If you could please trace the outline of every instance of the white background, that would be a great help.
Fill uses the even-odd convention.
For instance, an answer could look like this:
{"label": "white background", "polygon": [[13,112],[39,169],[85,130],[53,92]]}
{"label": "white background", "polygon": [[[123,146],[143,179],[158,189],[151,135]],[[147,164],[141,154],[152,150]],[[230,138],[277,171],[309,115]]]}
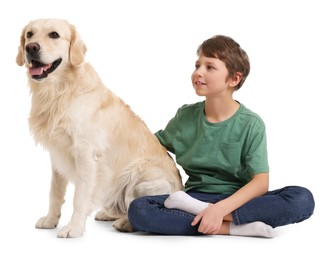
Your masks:
{"label": "white background", "polygon": [[[12,0],[0,3],[1,49],[0,75],[1,169],[0,196],[0,235],[2,239],[0,253],[0,259],[93,259],[101,258],[114,259],[118,257],[148,259],[204,259],[224,259],[233,257],[239,259],[302,259],[306,257],[333,256],[328,237],[333,234],[333,195],[331,191],[333,175],[333,79],[334,42],[333,37],[334,16],[330,1],[320,0],[288,0],[270,1],[228,0],[156,1],[152,0],[92,1],[42,1],[36,0],[24,1]],[[50,167],[47,154],[40,146],[36,146],[30,135],[27,120],[30,108],[30,98],[25,69],[16,65],[15,61],[21,30],[30,20],[49,17],[64,18],[76,26],[88,48],[86,60],[93,65],[106,85],[115,93],[124,99],[147,124],[153,132],[163,128],[181,105],[199,101],[191,86],[190,77],[194,67],[197,46],[204,40],[216,34],[225,34],[235,39],[248,53],[251,63],[251,72],[243,87],[235,94],[235,98],[260,115],[266,123],[271,174],[270,190],[287,185],[299,185],[307,187],[315,194],[316,206],[314,215],[308,220],[299,224],[277,228],[277,236],[273,239],[262,239],[224,236],[191,237],[173,236],[159,236],[119,233],[112,228],[111,223],[94,222],[93,215],[87,220],[87,227],[83,237],[75,239],[56,239],[56,232],[70,219],[72,207],[72,191],[70,186],[61,221],[57,230],[36,230],[34,225],[38,218],[47,213],[50,176]]]}

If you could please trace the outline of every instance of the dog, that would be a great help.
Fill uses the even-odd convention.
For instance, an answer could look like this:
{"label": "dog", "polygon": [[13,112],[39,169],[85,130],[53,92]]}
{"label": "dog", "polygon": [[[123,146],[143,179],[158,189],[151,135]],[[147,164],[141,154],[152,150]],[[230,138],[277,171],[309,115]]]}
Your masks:
{"label": "dog", "polygon": [[103,84],[99,76],[90,63],[85,62],[86,46],[73,24],[64,19],[37,19],[29,22],[23,29],[16,59],[16,63],[27,68],[28,83],[31,94],[31,107],[28,121],[32,138],[50,153],[52,172],[48,214],[37,221],[36,228],[47,229],[56,228],[59,222],[67,185],[74,183],[73,213],[69,222],[56,235],[62,238],[78,237],[83,235],[88,215],[96,210],[95,220],[113,221],[114,229],[125,232],[135,231],[128,220],[127,211],[132,200],[145,195],[166,194],[183,189],[181,175],[173,159],[140,117],[136,115],[126,103]]}

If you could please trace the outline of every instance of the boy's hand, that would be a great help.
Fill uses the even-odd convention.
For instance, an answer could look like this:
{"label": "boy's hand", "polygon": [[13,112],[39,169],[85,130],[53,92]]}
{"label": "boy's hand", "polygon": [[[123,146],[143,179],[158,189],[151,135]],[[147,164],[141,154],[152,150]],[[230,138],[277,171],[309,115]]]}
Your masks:
{"label": "boy's hand", "polygon": [[197,225],[199,222],[199,226],[198,231],[204,234],[218,234],[221,229],[223,221],[223,217],[220,212],[217,206],[213,204],[209,204],[209,205],[206,209],[202,211],[196,216],[191,224],[193,226]]}

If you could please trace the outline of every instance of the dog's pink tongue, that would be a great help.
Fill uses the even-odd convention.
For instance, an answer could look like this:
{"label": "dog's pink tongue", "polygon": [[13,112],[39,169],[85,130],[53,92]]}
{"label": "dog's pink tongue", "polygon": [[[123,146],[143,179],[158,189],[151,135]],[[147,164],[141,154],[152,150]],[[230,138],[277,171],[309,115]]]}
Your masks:
{"label": "dog's pink tongue", "polygon": [[37,75],[41,75],[43,72],[43,67],[38,67],[40,68],[29,68],[29,74],[32,76]]}
{"label": "dog's pink tongue", "polygon": [[30,67],[29,70],[29,74],[32,76],[36,75],[40,75],[45,71],[51,67],[51,64],[49,64],[43,67],[36,67],[38,68]]}

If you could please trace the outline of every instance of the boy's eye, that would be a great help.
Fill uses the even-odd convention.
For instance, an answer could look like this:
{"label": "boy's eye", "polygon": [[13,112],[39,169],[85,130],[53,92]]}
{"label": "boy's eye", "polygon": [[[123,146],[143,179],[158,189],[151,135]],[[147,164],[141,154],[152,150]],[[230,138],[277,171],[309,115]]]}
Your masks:
{"label": "boy's eye", "polygon": [[209,70],[214,69],[214,67],[210,65],[208,65],[207,68]]}

